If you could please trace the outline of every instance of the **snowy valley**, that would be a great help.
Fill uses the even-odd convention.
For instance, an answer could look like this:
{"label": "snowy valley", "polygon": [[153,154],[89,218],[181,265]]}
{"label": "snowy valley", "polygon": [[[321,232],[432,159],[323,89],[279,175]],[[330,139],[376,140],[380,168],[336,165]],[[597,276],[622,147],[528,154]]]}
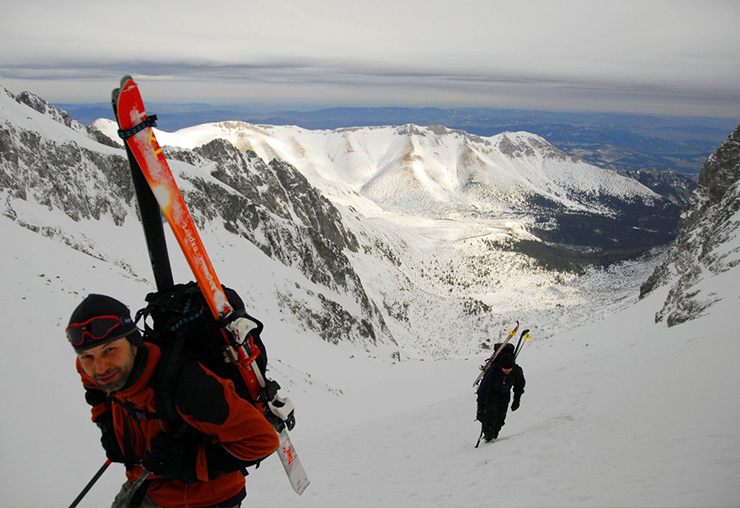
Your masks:
{"label": "snowy valley", "polygon": [[[251,312],[265,323],[264,338],[270,353],[272,375],[296,403],[298,423],[292,437],[312,482],[303,497],[293,494],[276,457],[249,475],[247,506],[728,506],[739,502],[740,445],[738,388],[740,268],[737,130],[686,209],[677,244],[606,268],[587,267],[584,261],[648,250],[675,205],[636,181],[567,156],[538,136],[518,132],[484,138],[442,128],[409,126],[322,131],[221,122],[170,133],[158,132],[222,281],[240,292]],[[0,181],[3,278],[0,307],[6,330],[0,364],[3,415],[0,425],[0,506],[67,506],[104,460],[63,333],[71,310],[89,291],[114,295],[136,309],[154,287],[122,150],[110,122],[98,121],[89,130],[39,101],[35,110],[0,88]],[[478,432],[472,383],[490,347],[517,319],[534,335],[519,358],[528,380],[520,411],[510,414],[499,441],[473,449]],[[108,506],[124,475],[112,467],[85,499],[82,506]],[[191,278],[172,238],[168,239],[177,281]],[[548,247],[546,260],[532,256],[532,245]],[[599,221],[603,230],[572,221],[573,217]],[[614,254],[627,238],[634,242],[626,252]]]}

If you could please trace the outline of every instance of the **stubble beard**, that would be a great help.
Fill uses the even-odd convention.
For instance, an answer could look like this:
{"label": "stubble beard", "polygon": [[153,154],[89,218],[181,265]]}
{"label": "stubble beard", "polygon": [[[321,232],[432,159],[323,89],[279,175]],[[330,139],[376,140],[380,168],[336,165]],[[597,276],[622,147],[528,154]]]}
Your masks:
{"label": "stubble beard", "polygon": [[107,393],[118,391],[124,387],[133,369],[135,357],[133,354],[130,361],[123,367],[114,369],[114,372],[118,373],[118,375],[113,381],[106,383],[100,381],[98,376],[93,376],[93,379],[100,389],[101,389]]}

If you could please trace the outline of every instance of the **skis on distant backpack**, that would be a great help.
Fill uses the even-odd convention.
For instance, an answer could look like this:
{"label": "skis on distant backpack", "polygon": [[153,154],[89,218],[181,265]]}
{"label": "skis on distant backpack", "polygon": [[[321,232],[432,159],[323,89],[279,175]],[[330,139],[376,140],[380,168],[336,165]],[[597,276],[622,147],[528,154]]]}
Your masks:
{"label": "skis on distant backpack", "polygon": [[[136,83],[129,75],[121,79],[121,88],[113,90],[112,103],[119,126],[119,135],[124,139],[135,185],[139,178],[139,186],[135,186],[156,283],[160,291],[173,285],[172,276],[159,214],[151,205],[155,201],[167,220],[206,300],[215,320],[223,324],[232,310],[224,291],[165,157],[152,129],[155,125],[156,116],[148,116]],[[289,438],[287,431],[284,427],[278,432],[280,439],[278,454],[295,491],[300,495],[310,482]],[[260,386],[256,389],[265,388],[265,381],[253,359],[242,346],[234,349],[236,360],[248,385],[254,385],[253,381],[247,379],[247,369],[251,370]],[[231,344],[226,331],[222,329],[226,342]],[[147,185],[142,185],[140,175],[142,174]]]}
{"label": "skis on distant backpack", "polygon": [[[519,326],[519,322],[517,319],[516,325],[508,334],[504,340],[484,364],[481,368],[481,371],[475,381],[473,385],[474,387],[478,385],[484,376],[489,367],[490,367],[499,354],[504,348],[504,347],[516,334],[518,330]],[[529,330],[527,330],[521,333],[523,334]]]}
{"label": "skis on distant backpack", "polygon": [[531,339],[531,335],[529,334],[529,330],[526,330],[522,332],[515,348],[514,356],[515,360],[518,356],[524,344],[527,340]]}

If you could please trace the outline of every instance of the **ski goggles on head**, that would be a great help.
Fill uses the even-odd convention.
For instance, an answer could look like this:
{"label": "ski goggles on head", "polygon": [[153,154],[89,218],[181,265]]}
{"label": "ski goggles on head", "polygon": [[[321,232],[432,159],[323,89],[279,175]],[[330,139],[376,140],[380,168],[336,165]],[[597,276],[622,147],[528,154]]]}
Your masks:
{"label": "ski goggles on head", "polygon": [[87,340],[96,341],[123,337],[135,329],[133,322],[130,316],[126,316],[105,315],[95,317],[81,323],[73,323],[68,325],[66,329],[67,340],[74,346],[80,346]]}

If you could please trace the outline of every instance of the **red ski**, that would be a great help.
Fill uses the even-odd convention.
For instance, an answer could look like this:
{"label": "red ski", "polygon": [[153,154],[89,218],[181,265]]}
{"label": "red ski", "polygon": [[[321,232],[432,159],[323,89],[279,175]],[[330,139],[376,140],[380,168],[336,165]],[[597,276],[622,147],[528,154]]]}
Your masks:
{"label": "red ski", "polygon": [[130,134],[125,140],[142,171],[189,264],[199,286],[204,294],[215,319],[219,320],[227,315],[231,309],[187,207],[176,183],[166,159],[152,129],[152,124],[146,111],[137,85],[130,76],[122,78],[120,92],[117,99],[117,117],[121,131]]}
{"label": "red ski", "polygon": [[[113,102],[120,129],[119,133],[124,140],[144,176],[166,219],[171,228],[216,321],[223,323],[232,310],[224,291],[165,157],[153,131],[154,119],[147,114],[137,85],[129,75],[121,79],[121,88],[113,91]],[[280,443],[278,454],[295,491],[300,495],[310,483],[284,427],[279,433]],[[231,353],[256,401],[260,390],[265,387],[265,380],[254,361],[256,357],[250,357],[243,347],[231,348]],[[225,341],[231,344],[226,331],[222,328]]]}

